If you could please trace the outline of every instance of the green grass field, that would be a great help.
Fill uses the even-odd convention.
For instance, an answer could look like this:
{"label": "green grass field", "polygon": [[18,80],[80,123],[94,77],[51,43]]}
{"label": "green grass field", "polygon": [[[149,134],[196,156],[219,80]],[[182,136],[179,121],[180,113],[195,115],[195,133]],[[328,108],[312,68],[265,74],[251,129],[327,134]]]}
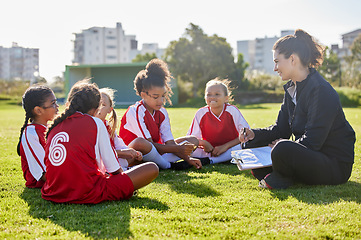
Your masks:
{"label": "green grass field", "polygon": [[[298,185],[286,190],[275,190],[259,189],[257,180],[253,178],[249,171],[240,172],[235,165],[223,164],[205,166],[202,170],[175,171],[169,170],[161,171],[158,178],[152,183],[139,191],[139,195],[127,201],[107,202],[96,205],[82,205],[56,204],[43,200],[39,189],[25,189],[19,158],[16,153],[19,130],[24,120],[24,113],[20,106],[5,104],[3,100],[0,104],[0,146],[0,239],[154,239],[337,239],[361,239],[361,151],[359,135],[361,131],[361,108],[345,108],[345,114],[357,134],[356,155],[353,173],[348,183],[337,186],[310,186]],[[274,123],[280,104],[262,104],[243,107],[241,111],[252,127],[264,127]],[[178,137],[185,134],[197,109],[193,108],[168,108],[174,136]],[[120,116],[126,109],[117,109]]]}

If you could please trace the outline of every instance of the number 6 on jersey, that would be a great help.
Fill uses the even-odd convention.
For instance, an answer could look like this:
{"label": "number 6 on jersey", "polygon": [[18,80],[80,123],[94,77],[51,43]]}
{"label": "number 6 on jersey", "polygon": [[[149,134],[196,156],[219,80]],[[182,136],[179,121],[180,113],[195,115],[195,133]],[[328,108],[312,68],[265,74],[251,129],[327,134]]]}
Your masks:
{"label": "number 6 on jersey", "polygon": [[65,132],[59,132],[52,138],[51,143],[49,150],[49,159],[53,166],[59,166],[65,161],[67,154],[66,148],[60,143],[63,142],[69,142],[69,135]]}

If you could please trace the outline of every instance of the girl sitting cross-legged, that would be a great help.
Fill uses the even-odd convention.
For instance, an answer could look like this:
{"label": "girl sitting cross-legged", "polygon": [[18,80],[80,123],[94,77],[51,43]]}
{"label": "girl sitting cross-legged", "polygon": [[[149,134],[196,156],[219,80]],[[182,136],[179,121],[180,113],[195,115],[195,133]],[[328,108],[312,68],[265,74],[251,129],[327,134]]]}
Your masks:
{"label": "girl sitting cross-legged", "polygon": [[42,198],[55,202],[82,203],[97,203],[109,200],[120,200],[130,198],[135,190],[147,185],[157,177],[159,170],[155,163],[144,163],[124,172],[118,163],[116,154],[114,150],[111,146],[108,132],[102,120],[93,116],[97,111],[100,100],[100,93],[98,87],[85,81],[80,81],[73,86],[69,93],[67,107],[63,113],[57,118],[47,132],[47,139],[45,159],[45,163],[47,168],[46,181],[42,189]]}

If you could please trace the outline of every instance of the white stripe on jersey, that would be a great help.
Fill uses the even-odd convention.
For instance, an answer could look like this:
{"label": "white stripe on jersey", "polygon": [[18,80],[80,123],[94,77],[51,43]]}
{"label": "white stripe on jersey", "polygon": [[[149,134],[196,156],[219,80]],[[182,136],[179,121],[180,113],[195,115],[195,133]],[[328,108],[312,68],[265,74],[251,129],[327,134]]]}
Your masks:
{"label": "white stripe on jersey", "polygon": [[[45,151],[43,147],[40,143],[39,138],[34,125],[30,125],[28,126],[27,126],[22,135],[21,143],[26,157],[30,172],[34,178],[38,181],[39,181],[42,176],[44,171],[46,171],[46,167],[44,163]],[[39,161],[39,163],[36,159],[36,157]],[[40,162],[41,166],[39,165]],[[35,156],[33,154],[34,152]]]}
{"label": "white stripe on jersey", "polygon": [[[140,137],[147,139],[152,138],[152,137],[145,123],[145,112],[148,111],[145,107],[141,102],[137,102],[137,103],[129,107],[126,116],[126,123],[124,126],[124,128],[131,132]],[[169,117],[166,109],[162,107],[159,111],[165,116],[164,120],[161,124],[159,130],[163,143],[174,139],[171,130]],[[150,114],[153,118],[154,121],[154,116]]]}
{"label": "white stripe on jersey", "polygon": [[95,122],[97,126],[97,135],[95,147],[96,161],[100,171],[104,173],[106,171],[110,173],[117,171],[120,167],[116,157],[117,156],[115,151],[112,147],[110,141],[109,134],[106,128],[106,127],[101,119],[94,117],[92,117]]}

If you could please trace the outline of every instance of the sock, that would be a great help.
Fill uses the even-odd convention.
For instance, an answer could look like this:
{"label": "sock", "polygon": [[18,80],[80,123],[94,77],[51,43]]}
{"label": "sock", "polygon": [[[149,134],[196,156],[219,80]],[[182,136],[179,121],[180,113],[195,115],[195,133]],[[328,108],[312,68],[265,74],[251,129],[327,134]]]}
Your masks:
{"label": "sock", "polygon": [[187,162],[183,160],[176,162],[172,162],[171,165],[171,169],[178,170],[183,170],[188,169],[192,167],[192,165],[191,165]]}
{"label": "sock", "polygon": [[215,157],[210,157],[211,163],[212,164],[228,161],[230,161],[232,158],[231,153],[232,149],[228,149],[228,150],[220,155],[221,156]]}
{"label": "sock", "polygon": [[210,159],[208,157],[204,157],[202,158],[196,158],[199,159],[201,162],[202,166],[204,166],[212,163]]}
{"label": "sock", "polygon": [[171,167],[171,166],[170,162],[166,161],[158,152],[154,146],[153,144],[150,152],[145,155],[143,155],[143,160],[147,162],[152,162],[156,163],[159,167],[163,169],[167,169]]}

